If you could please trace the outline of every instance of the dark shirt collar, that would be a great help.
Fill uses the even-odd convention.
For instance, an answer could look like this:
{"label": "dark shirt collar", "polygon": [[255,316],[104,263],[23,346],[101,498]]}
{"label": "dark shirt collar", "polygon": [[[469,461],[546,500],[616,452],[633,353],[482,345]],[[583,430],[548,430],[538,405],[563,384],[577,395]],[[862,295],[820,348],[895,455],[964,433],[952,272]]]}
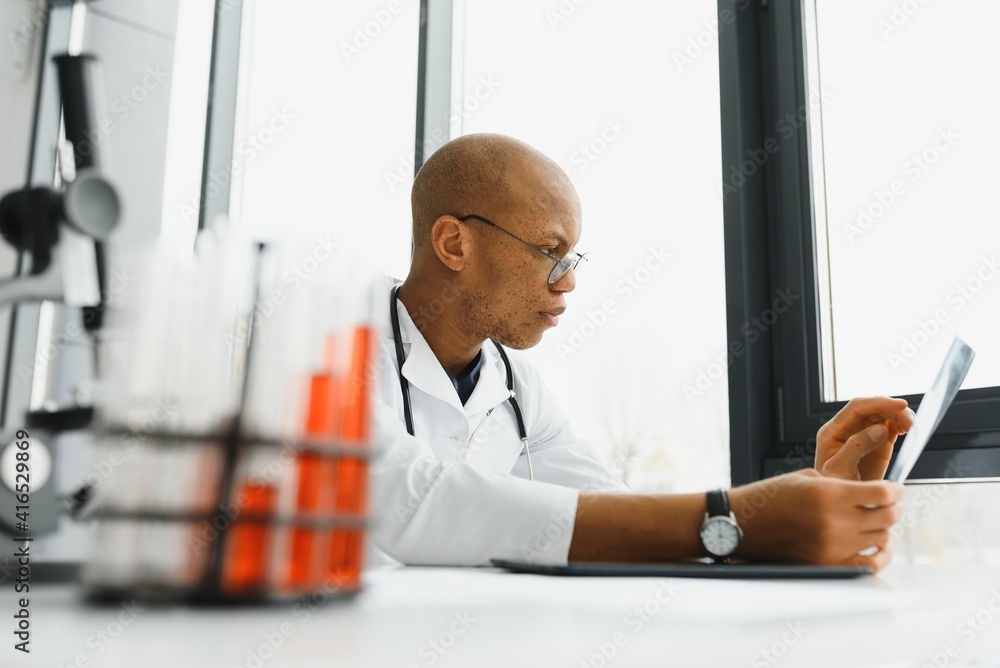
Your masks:
{"label": "dark shirt collar", "polygon": [[468,401],[478,382],[482,366],[483,359],[482,348],[476,356],[457,378],[446,369],[446,373],[456,390],[463,405]]}

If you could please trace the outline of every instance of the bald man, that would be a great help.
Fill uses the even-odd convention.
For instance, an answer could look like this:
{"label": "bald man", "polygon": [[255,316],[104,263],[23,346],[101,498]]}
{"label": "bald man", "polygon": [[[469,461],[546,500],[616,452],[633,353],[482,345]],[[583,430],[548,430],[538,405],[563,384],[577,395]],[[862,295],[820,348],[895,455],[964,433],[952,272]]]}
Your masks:
{"label": "bald man", "polygon": [[412,188],[413,260],[406,282],[386,288],[376,415],[377,437],[385,449],[372,468],[374,543],[381,553],[410,564],[484,565],[495,557],[556,565],[572,561],[673,561],[708,556],[782,563],[884,567],[891,559],[890,529],[900,516],[901,484],[882,482],[896,437],[909,428],[913,415],[903,400],[884,397],[855,399],[818,432],[816,468],[709,494],[647,495],[630,493],[600,462],[592,449],[577,438],[535,368],[507,349],[521,350],[537,344],[546,330],[556,326],[575,284],[580,255],[574,250],[581,233],[581,205],[564,170],[532,147],[503,135],[477,134],[453,140],[433,154],[417,175]]}

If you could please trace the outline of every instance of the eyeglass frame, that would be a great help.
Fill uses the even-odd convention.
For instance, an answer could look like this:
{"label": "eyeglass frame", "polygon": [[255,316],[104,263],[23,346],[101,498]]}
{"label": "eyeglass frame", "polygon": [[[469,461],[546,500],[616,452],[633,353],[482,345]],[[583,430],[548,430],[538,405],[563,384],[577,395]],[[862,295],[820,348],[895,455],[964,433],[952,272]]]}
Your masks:
{"label": "eyeglass frame", "polygon": [[[558,258],[517,236],[486,218],[476,214],[471,214],[456,218],[464,223],[471,219],[475,219],[497,229],[518,241],[532,250],[542,255],[547,259],[553,261],[555,265],[549,274],[548,283],[555,284],[571,271],[576,269],[584,260],[589,261],[588,252],[580,253],[571,248],[563,257]],[[557,276],[553,277],[559,267],[563,269],[562,273]],[[576,255],[575,259],[566,259],[572,255]]]}

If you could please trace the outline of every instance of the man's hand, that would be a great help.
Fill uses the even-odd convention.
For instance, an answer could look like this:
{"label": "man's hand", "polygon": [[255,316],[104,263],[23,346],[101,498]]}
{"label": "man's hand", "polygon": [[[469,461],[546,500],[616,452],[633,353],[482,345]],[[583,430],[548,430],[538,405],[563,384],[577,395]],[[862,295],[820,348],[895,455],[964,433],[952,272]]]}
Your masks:
{"label": "man's hand", "polygon": [[[890,528],[900,519],[903,487],[900,483],[847,481],[820,476],[813,468],[775,477],[730,490],[731,507],[746,536],[735,556],[761,562],[851,566],[868,566],[878,571],[890,562],[892,556]],[[878,547],[877,553],[862,556],[858,552]]]}
{"label": "man's hand", "polygon": [[815,469],[824,475],[850,480],[881,480],[886,473],[897,437],[911,428],[914,415],[904,399],[885,397],[854,398],[818,431],[815,464]]}

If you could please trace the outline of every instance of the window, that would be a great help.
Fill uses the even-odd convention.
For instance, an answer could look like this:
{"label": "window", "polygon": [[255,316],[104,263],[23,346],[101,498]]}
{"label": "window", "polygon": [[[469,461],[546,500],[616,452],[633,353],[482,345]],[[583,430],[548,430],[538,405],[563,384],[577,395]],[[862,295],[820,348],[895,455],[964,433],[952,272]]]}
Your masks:
{"label": "window", "polygon": [[[730,370],[733,476],[738,483],[812,464],[815,431],[854,395],[901,394],[916,408],[956,332],[978,350],[974,369],[910,477],[918,479],[982,479],[1000,476],[1000,359],[998,348],[993,253],[1000,239],[987,199],[975,194],[989,191],[999,172],[990,157],[1000,140],[991,122],[999,100],[994,79],[1000,51],[985,30],[998,11],[988,3],[837,3],[825,0],[775,0],[765,5],[726,0],[719,11],[732,13],[732,29],[720,32],[728,322],[730,337],[748,348]],[[753,342],[740,335],[742,325],[765,312],[782,289],[795,295],[794,303]]]}
{"label": "window", "polygon": [[344,3],[313,0],[297,3],[294,12],[281,2],[245,3],[234,152],[235,165],[229,216],[243,228],[264,240],[287,234],[324,236],[373,262],[382,272],[402,278],[410,262],[410,232],[409,189],[412,182],[417,73],[418,3],[376,1]]}
{"label": "window", "polygon": [[716,2],[662,3],[643,1],[579,4],[523,0],[500,3],[472,0],[456,4],[455,24],[460,26],[452,61],[452,133],[497,132],[525,140],[558,162],[572,178],[583,203],[584,231],[578,247],[591,253],[591,260],[578,273],[577,287],[559,327],[547,333],[540,345],[528,352],[562,405],[579,437],[589,440],[635,491],[693,491],[729,484],[724,270],[721,197],[719,186],[719,95]]}
{"label": "window", "polygon": [[1000,295],[1000,229],[989,193],[1000,178],[995,156],[1000,150],[1000,132],[995,121],[1000,109],[1000,87],[996,86],[1000,49],[990,27],[1000,20],[1000,5],[984,0],[911,6],[905,12],[897,2],[842,3],[831,0],[810,0],[803,5],[806,22],[805,47],[811,90],[822,88],[822,101],[814,109],[811,150],[817,252],[819,271],[824,400],[839,401],[870,394],[912,394],[924,392],[956,333],[977,350],[976,360],[963,387],[976,388],[1000,385],[1000,320],[996,305]]}

